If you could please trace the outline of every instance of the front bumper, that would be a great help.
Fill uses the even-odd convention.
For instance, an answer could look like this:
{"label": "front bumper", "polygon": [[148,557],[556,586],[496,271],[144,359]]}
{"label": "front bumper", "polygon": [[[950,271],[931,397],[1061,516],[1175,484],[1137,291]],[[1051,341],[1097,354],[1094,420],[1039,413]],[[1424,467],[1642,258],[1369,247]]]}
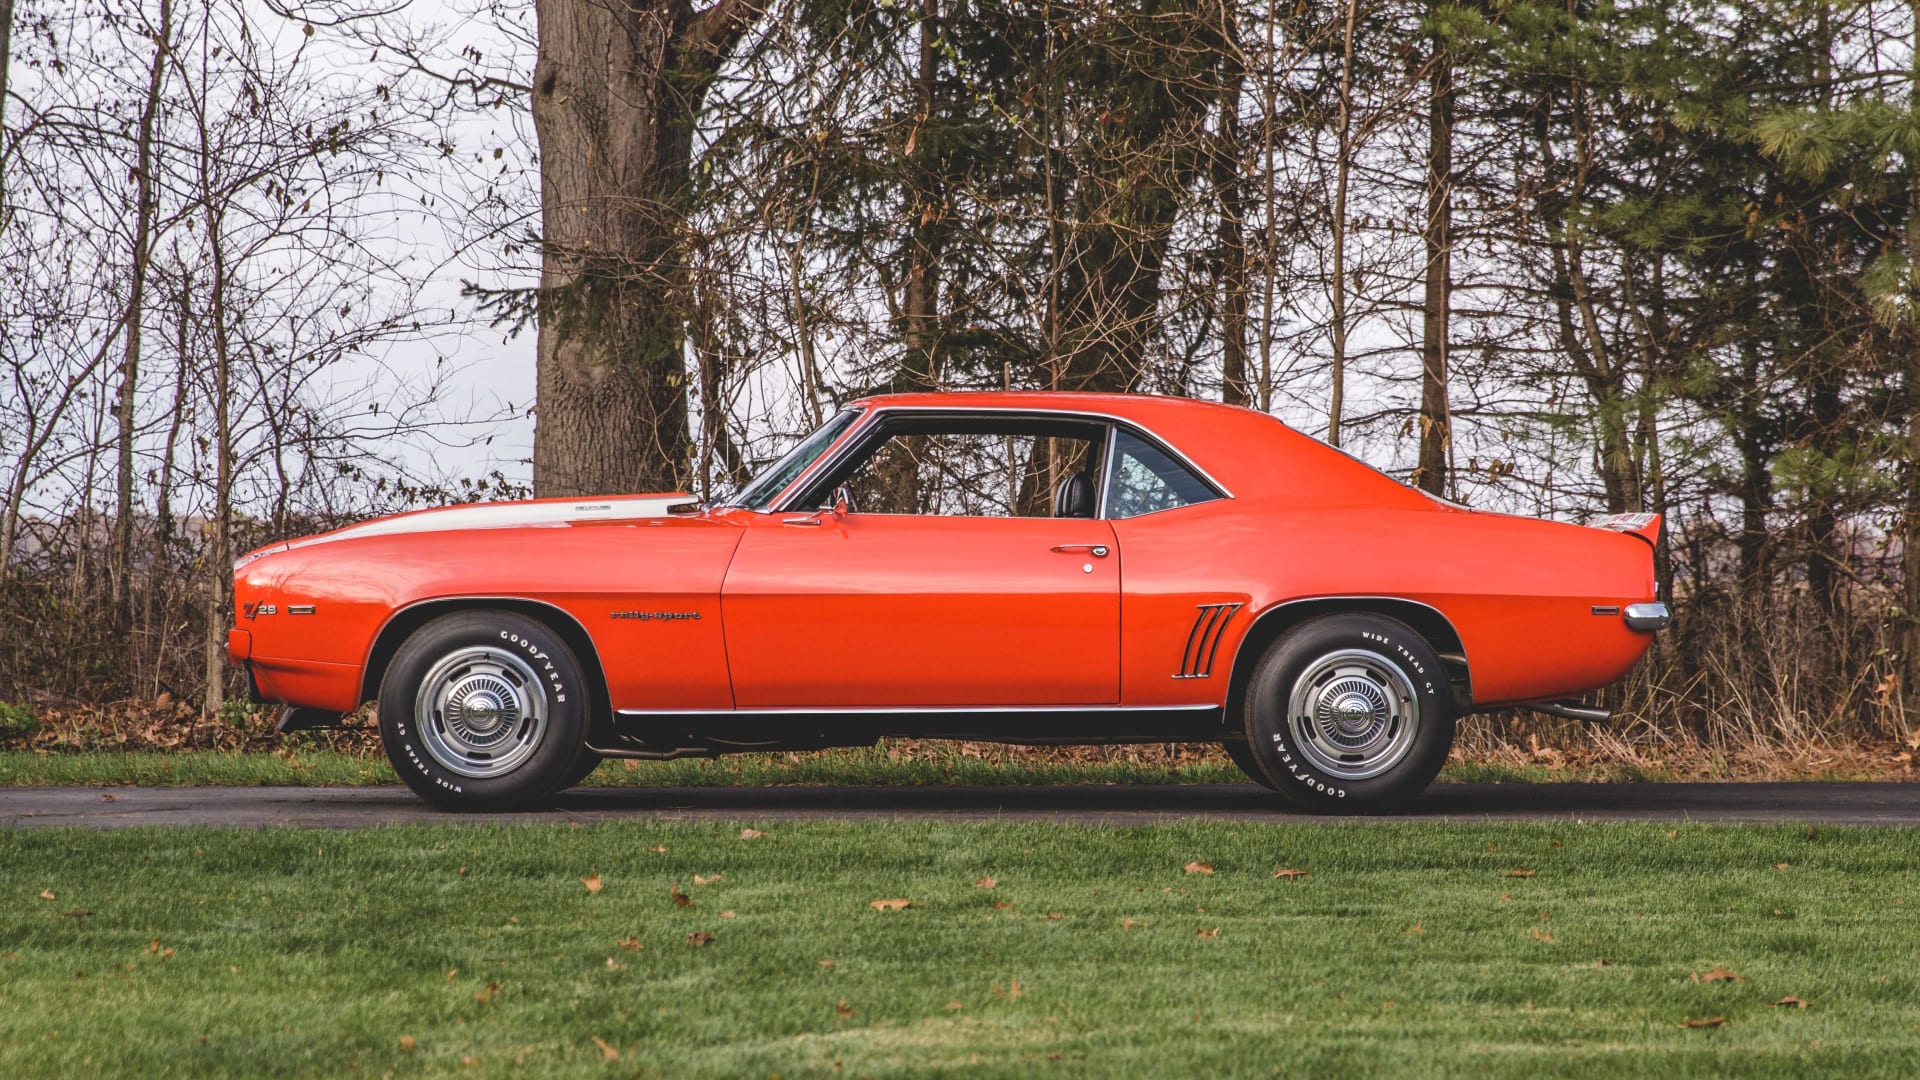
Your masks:
{"label": "front bumper", "polygon": [[1650,633],[1664,629],[1670,624],[1671,617],[1666,604],[1656,601],[1631,604],[1624,607],[1623,618],[1626,625],[1631,631]]}

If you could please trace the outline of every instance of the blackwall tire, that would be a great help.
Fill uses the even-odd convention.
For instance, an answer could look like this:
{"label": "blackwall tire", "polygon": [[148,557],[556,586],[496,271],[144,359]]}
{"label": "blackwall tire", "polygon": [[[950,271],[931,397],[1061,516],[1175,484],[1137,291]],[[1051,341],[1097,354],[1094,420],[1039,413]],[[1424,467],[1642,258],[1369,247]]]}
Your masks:
{"label": "blackwall tire", "polygon": [[566,782],[561,785],[562,790],[576,787],[594,772],[604,760],[603,756],[583,746],[578,757],[569,772]]}
{"label": "blackwall tire", "polygon": [[420,627],[399,647],[381,682],[378,714],[383,746],[397,774],[415,793],[443,808],[478,811],[517,809],[540,805],[573,780],[583,752],[589,712],[588,685],[578,660],[558,636],[540,622],[513,612],[486,610],[449,614]]}
{"label": "blackwall tire", "polygon": [[1251,780],[1271,790],[1278,790],[1276,785],[1264,772],[1254,755],[1248,743],[1230,739],[1222,744],[1226,752],[1235,765]]}
{"label": "blackwall tire", "polygon": [[1426,640],[1401,622],[1371,614],[1321,616],[1295,627],[1271,645],[1256,666],[1244,694],[1243,718],[1248,756],[1274,789],[1304,808],[1319,812],[1348,814],[1393,812],[1416,798],[1437,776],[1453,744],[1454,720],[1447,669]]}

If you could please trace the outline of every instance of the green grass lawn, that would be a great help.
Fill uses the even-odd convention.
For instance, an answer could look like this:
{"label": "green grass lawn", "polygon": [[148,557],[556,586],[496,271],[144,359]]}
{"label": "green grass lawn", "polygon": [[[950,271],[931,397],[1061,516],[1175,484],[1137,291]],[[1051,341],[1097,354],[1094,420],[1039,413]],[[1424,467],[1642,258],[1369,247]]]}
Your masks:
{"label": "green grass lawn", "polygon": [[[1196,824],[1131,829],[926,823],[773,825],[745,840],[739,826],[638,822],[598,826],[403,827],[347,832],[284,830],[0,831],[0,1075],[890,1076],[1459,1075],[1914,1075],[1920,1072],[1920,838],[1912,830],[1600,825]],[[875,900],[911,900],[903,911],[875,910]]]}

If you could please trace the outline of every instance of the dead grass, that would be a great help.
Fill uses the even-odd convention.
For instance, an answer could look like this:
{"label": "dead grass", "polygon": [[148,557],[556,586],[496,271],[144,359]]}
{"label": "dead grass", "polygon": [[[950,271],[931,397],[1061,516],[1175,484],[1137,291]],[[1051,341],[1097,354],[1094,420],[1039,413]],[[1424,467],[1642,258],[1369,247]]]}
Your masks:
{"label": "dead grass", "polygon": [[[1733,704],[1712,724],[1666,727],[1633,712],[1601,725],[1586,725],[1523,711],[1469,717],[1461,724],[1444,781],[1553,781],[1717,780],[1726,781],[1865,780],[1919,780],[1920,730],[1910,734],[1861,732],[1792,710],[1769,707],[1772,698]],[[25,738],[0,739],[0,748],[50,753],[144,751],[279,752],[322,749],[371,758],[381,753],[369,710],[355,718],[351,728],[278,735],[273,732],[274,710],[234,708],[221,717],[205,718],[192,706],[165,695],[154,701],[34,711],[39,727]],[[992,743],[889,739],[877,749],[886,759],[906,763],[928,758],[977,760],[981,765],[1114,766],[1175,770],[1227,762],[1219,746],[1204,743],[1066,747],[1025,747]]]}

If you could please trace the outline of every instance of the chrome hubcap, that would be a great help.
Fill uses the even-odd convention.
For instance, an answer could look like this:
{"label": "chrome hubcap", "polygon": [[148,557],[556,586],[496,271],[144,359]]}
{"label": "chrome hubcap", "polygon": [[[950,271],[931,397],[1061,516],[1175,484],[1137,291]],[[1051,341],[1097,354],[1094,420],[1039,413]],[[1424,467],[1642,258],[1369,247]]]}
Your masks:
{"label": "chrome hubcap", "polygon": [[1418,703],[1412,684],[1393,662],[1372,650],[1350,649],[1326,655],[1309,667],[1295,682],[1290,694],[1288,720],[1291,741],[1308,763],[1328,775],[1344,780],[1360,780],[1380,775],[1401,762],[1410,751],[1420,723]]}
{"label": "chrome hubcap", "polygon": [[537,749],[548,725],[547,696],[539,677],[525,660],[511,652],[485,645],[455,650],[435,664],[422,681],[416,703],[416,715],[425,749],[437,764],[461,776],[478,779],[502,775],[522,765]]}

